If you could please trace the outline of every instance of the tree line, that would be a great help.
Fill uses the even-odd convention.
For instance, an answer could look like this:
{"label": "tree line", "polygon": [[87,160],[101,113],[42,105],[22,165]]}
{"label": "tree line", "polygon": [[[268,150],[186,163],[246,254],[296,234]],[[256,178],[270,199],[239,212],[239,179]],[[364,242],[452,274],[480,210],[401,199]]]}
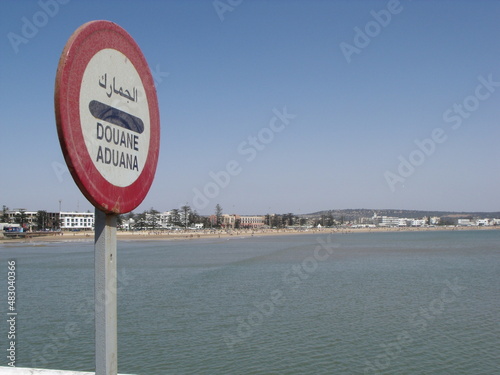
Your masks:
{"label": "tree line", "polygon": [[[154,230],[167,227],[187,229],[196,224],[202,224],[204,228],[224,228],[223,214],[223,210],[220,204],[215,205],[214,214],[210,216],[204,216],[199,214],[187,204],[181,207],[170,210],[170,214],[167,218],[167,222],[163,222],[159,211],[152,207],[148,210],[138,213],[131,212],[129,213],[118,215],[117,220],[118,227],[123,227],[127,222],[132,224],[130,229],[141,230],[149,229]],[[307,220],[291,213],[264,215],[264,225],[274,228],[283,228],[293,226],[301,226],[306,224]],[[60,229],[61,223],[57,220],[45,210],[38,210],[34,220],[31,224],[35,230],[53,230]],[[28,216],[24,210],[20,210],[15,216],[9,215],[9,208],[4,205],[2,211],[0,222],[7,223],[15,223],[24,227],[28,222]],[[331,215],[325,215],[315,222],[316,226],[319,222],[322,226],[330,226],[336,223]],[[234,224],[234,228],[237,229],[241,227],[241,220],[237,219]]]}
{"label": "tree line", "polygon": [[132,212],[118,216],[117,223],[118,226],[123,227],[125,222],[133,221],[131,229],[142,230],[147,229],[154,230],[164,228],[166,223],[166,227],[174,227],[187,229],[196,224],[202,224],[204,228],[220,228],[222,224],[222,217],[223,213],[222,208],[219,204],[216,205],[215,212],[216,221],[212,221],[209,216],[203,216],[186,204],[181,207],[170,210],[170,214],[167,218],[167,222],[161,222],[161,213],[152,207],[148,210],[146,210],[141,213],[136,213]]}
{"label": "tree line", "polygon": [[[60,228],[60,222],[54,219],[53,215],[50,215],[47,211],[43,210],[38,210],[33,223],[34,225],[34,229],[41,231],[46,230],[55,230]],[[22,228],[29,224],[28,216],[25,210],[21,210],[12,217],[9,213],[9,208],[3,204],[2,213],[0,218],[0,222],[4,223],[13,224],[19,224]]]}

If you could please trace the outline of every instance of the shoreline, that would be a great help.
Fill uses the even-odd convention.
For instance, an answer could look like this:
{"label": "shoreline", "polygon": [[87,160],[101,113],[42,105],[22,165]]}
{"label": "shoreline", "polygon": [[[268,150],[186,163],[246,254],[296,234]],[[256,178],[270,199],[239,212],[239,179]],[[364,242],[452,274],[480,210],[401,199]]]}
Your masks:
{"label": "shoreline", "polygon": [[[168,232],[158,231],[135,231],[129,232],[117,231],[117,241],[163,241],[228,238],[235,237],[253,237],[318,234],[342,234],[367,233],[420,232],[453,231],[473,231],[500,230],[500,226],[476,227],[447,227],[400,227],[353,228],[312,228],[307,230],[285,229],[277,229],[233,230],[209,231],[205,230],[197,231]],[[67,232],[27,238],[0,238],[0,244],[5,244],[43,242],[52,242],[56,243],[67,242],[94,242],[94,231],[88,232]]]}

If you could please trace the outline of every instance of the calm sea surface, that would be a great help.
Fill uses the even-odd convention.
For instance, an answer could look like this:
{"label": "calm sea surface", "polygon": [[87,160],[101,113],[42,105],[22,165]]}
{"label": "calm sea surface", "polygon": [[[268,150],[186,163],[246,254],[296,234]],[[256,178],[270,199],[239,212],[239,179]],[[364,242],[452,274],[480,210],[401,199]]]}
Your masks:
{"label": "calm sea surface", "polygon": [[[234,238],[214,240],[118,242],[118,310],[119,372],[127,374],[489,374],[500,374],[500,231],[381,233]],[[7,259],[15,259],[17,264],[17,366],[94,371],[93,298],[93,242],[0,245],[1,309],[3,316],[0,333],[2,352],[7,352]],[[8,361],[3,355],[0,366],[6,366]]]}

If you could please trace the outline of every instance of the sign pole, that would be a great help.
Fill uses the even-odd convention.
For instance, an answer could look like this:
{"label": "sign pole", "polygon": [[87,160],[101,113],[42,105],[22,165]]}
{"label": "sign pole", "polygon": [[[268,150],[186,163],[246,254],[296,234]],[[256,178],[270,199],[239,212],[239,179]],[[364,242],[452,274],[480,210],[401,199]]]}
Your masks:
{"label": "sign pole", "polygon": [[96,208],[95,213],[95,335],[96,375],[117,375],[117,296],[116,255],[117,244],[116,237],[116,228],[117,216],[114,214],[107,214]]}
{"label": "sign pole", "polygon": [[160,123],[158,103],[154,80],[146,60],[135,40],[122,28],[113,22],[100,20],[86,23],[78,28],[68,40],[61,55],[56,76],[54,100],[57,129],[62,151],[70,172],[80,190],[95,208],[95,333],[96,375],[117,375],[117,242],[116,237],[117,215],[130,212],[142,202],[148,192],[153,181],[158,161],[160,140]]}

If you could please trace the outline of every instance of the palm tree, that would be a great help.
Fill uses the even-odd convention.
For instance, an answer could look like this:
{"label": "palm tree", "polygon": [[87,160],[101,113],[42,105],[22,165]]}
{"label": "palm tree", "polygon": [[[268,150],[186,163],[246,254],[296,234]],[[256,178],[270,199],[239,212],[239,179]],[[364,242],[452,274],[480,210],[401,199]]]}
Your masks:
{"label": "palm tree", "polygon": [[15,222],[19,224],[20,224],[20,226],[24,228],[24,224],[26,223],[27,216],[25,212],[25,210],[20,210],[15,216]]}
{"label": "palm tree", "polygon": [[136,215],[136,220],[134,228],[142,230],[146,227],[146,216],[147,212],[145,210],[143,213]]}
{"label": "palm tree", "polygon": [[156,229],[158,221],[158,217],[159,211],[155,210],[152,206],[151,208],[147,214],[148,218],[148,220],[147,220],[149,225],[153,230]]}
{"label": "palm tree", "polygon": [[216,227],[218,227],[220,228],[222,221],[222,215],[223,213],[222,208],[219,203],[218,205],[217,203],[215,210],[216,222]]}
{"label": "palm tree", "polygon": [[47,211],[43,210],[39,210],[37,213],[36,217],[37,227],[38,230],[45,230],[48,224],[48,216]]}
{"label": "palm tree", "polygon": [[10,219],[8,214],[8,210],[9,210],[7,206],[3,205],[2,213],[2,217],[0,221],[4,223],[10,223]]}
{"label": "palm tree", "polygon": [[172,209],[170,218],[172,226],[173,225],[181,225],[180,218],[179,210],[177,209]]}
{"label": "palm tree", "polygon": [[185,229],[187,229],[189,222],[189,218],[191,211],[191,210],[190,206],[186,204],[187,205],[182,206],[181,209],[183,216],[184,223]]}

